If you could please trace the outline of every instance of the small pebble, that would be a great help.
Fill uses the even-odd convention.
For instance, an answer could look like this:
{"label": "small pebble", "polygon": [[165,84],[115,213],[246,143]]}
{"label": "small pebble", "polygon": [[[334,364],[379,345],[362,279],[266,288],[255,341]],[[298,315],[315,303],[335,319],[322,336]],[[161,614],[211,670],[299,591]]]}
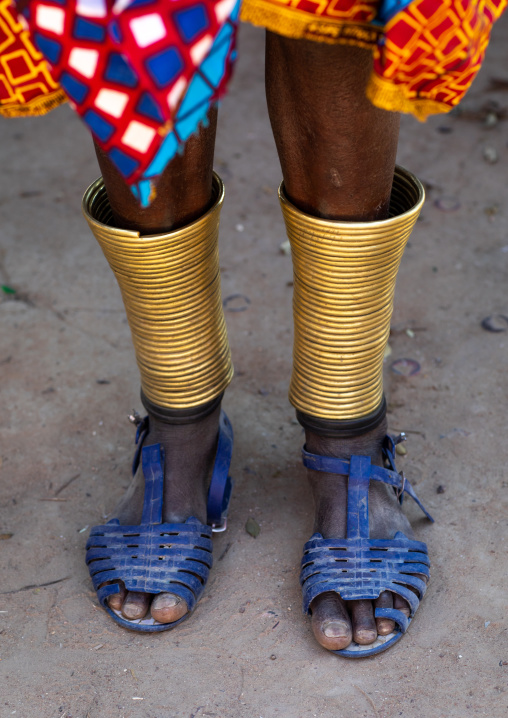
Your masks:
{"label": "small pebble", "polygon": [[459,200],[455,197],[444,196],[435,200],[434,206],[441,211],[446,212],[451,212],[455,211],[459,209],[461,205]]}
{"label": "small pebble", "polygon": [[270,657],[271,660],[276,660],[276,655],[274,654],[273,653]]}
{"label": "small pebble", "polygon": [[445,493],[445,487],[443,485],[439,485],[436,490],[436,493],[441,494]]}
{"label": "small pebble", "polygon": [[496,315],[492,315],[487,317],[482,320],[481,325],[484,330],[495,333],[503,332],[508,329],[508,317],[504,315],[498,314]]}
{"label": "small pebble", "polygon": [[489,146],[484,148],[483,153],[483,157],[485,161],[489,164],[493,164],[497,163],[499,158],[497,150],[494,148]]}
{"label": "small pebble", "polygon": [[238,294],[233,294],[227,297],[223,300],[223,306],[226,311],[233,312],[242,312],[248,309],[248,307],[251,303],[249,298],[247,296],[237,293]]}
{"label": "small pebble", "polygon": [[494,217],[499,211],[499,206],[498,204],[494,204],[484,208],[484,213],[490,218]]}
{"label": "small pebble", "polygon": [[484,123],[485,127],[490,128],[495,127],[498,123],[499,119],[496,113],[492,112],[489,112],[486,117]]}
{"label": "small pebble", "polygon": [[286,240],[280,244],[279,249],[281,253],[281,254],[290,256],[291,252],[291,248],[289,240]]}
{"label": "small pebble", "polygon": [[235,229],[239,232],[243,232],[244,230],[244,225],[242,224],[237,224],[235,227]]}
{"label": "small pebble", "polygon": [[255,538],[259,535],[261,530],[259,525],[253,517],[249,517],[245,525],[245,528],[248,534]]}
{"label": "small pebble", "polygon": [[413,376],[419,373],[421,369],[420,364],[415,360],[407,358],[395,360],[391,365],[391,370],[396,374],[408,377],[409,376]]}

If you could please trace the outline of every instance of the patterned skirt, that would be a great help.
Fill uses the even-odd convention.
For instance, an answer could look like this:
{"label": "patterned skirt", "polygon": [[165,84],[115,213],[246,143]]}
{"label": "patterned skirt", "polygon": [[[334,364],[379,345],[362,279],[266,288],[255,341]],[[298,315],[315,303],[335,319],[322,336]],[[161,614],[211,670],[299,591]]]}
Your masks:
{"label": "patterned skirt", "polygon": [[225,93],[236,56],[235,42],[239,17],[290,38],[354,45],[373,50],[374,63],[366,94],[381,109],[411,113],[422,121],[430,114],[450,111],[461,100],[481,66],[493,23],[502,15],[508,0],[242,0],[135,0],[19,0],[20,15],[13,0],[0,0],[0,116],[41,115],[67,99],[119,170],[143,206],[148,206],[154,195],[157,178],[198,127],[206,123],[209,109]]}

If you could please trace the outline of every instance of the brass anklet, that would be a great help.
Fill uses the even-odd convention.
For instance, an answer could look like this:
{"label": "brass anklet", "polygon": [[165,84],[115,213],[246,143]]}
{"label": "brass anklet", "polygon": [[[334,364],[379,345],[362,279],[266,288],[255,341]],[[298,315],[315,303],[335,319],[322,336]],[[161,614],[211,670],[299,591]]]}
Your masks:
{"label": "brass anklet", "polygon": [[303,414],[324,419],[341,420],[359,419],[377,411],[381,404],[383,395],[382,372],[384,351],[389,333],[396,277],[403,251],[424,202],[423,185],[407,170],[397,167],[395,171],[388,219],[370,222],[348,222],[319,219],[297,209],[285,196],[283,183],[279,189],[279,197],[291,246],[294,272],[294,294],[293,303],[295,330],[292,374],[290,388],[290,402]]}
{"label": "brass anklet", "polygon": [[214,172],[213,187],[213,206],[201,217],[191,224],[168,233],[142,236],[137,232],[112,227],[112,214],[102,178],[93,183],[83,197],[83,212],[119,283],[132,335],[144,396],[156,407],[171,409],[183,409],[201,406],[221,395],[231,380],[233,372],[221,300],[218,249],[219,216],[224,197],[224,185]]}

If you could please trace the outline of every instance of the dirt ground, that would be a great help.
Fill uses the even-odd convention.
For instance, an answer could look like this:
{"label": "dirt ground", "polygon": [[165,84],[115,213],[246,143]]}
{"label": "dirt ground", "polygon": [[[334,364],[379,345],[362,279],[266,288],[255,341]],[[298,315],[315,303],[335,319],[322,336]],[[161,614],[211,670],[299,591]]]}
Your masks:
{"label": "dirt ground", "polygon": [[[192,619],[173,632],[143,636],[118,628],[97,605],[83,558],[88,526],[103,522],[128,483],[133,433],[126,414],[140,407],[137,370],[117,285],[79,210],[82,191],[99,174],[87,132],[67,107],[39,120],[1,120],[0,235],[2,284],[16,288],[16,295],[4,294],[0,305],[1,428],[0,535],[0,715],[21,718],[203,718],[421,717],[508,716],[507,513],[508,484],[506,428],[508,332],[482,329],[483,318],[508,314],[508,205],[506,199],[508,172],[508,16],[497,25],[484,69],[458,114],[436,117],[422,125],[407,116],[402,123],[399,160],[425,181],[428,199],[405,254],[399,278],[386,375],[390,428],[409,432],[408,453],[400,463],[437,521],[432,527],[408,504],[419,538],[428,542],[433,564],[432,583],[407,636],[394,649],[371,660],[347,662],[317,646],[302,612],[298,576],[301,548],[313,528],[310,498],[299,456],[302,434],[286,398],[291,358],[291,261],[279,248],[285,237],[276,194],[280,171],[266,113],[263,84],[263,32],[246,26],[241,33],[241,58],[230,95],[223,104],[215,166],[226,182],[227,198],[222,218],[221,259],[226,314],[237,374],[224,402],[235,429],[236,441],[232,469],[235,485],[228,531],[214,538],[215,567],[204,596]],[[247,518],[254,517],[262,530],[255,540],[244,530]],[[393,372],[393,361],[412,359],[395,367],[421,369],[411,377]],[[490,327],[507,330],[508,324],[498,317]]]}

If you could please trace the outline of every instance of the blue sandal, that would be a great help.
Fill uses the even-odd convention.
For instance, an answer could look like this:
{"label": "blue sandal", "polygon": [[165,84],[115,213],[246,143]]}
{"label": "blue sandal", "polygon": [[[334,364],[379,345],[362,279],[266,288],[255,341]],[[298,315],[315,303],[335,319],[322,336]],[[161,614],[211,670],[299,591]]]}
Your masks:
{"label": "blue sandal", "polygon": [[[215,461],[207,501],[207,526],[192,516],[182,523],[162,523],[164,472],[164,453],[161,444],[142,447],[149,433],[148,416],[138,426],[136,440],[137,446],[132,469],[134,475],[141,461],[145,482],[144,500],[141,525],[121,526],[118,519],[112,519],[106,525],[92,527],[87,544],[86,562],[100,603],[116,622],[125,628],[145,632],[156,632],[172,629],[191,614],[203,592],[212,564],[212,532],[224,531],[232,486],[229,470],[232,452],[233,431],[226,414],[221,412],[219,434]],[[127,590],[153,594],[168,592],[179,596],[187,603],[188,611],[180,620],[169,623],[159,623],[151,617],[129,621],[108,605],[107,598],[120,591],[118,583],[103,585],[106,581],[123,581]]]}
{"label": "blue sandal", "polygon": [[[303,593],[303,612],[310,615],[310,603],[318,596],[327,591],[337,592],[345,601],[365,599],[374,600],[385,590],[399,594],[410,605],[410,618],[394,608],[375,608],[375,617],[385,617],[394,621],[397,627],[395,631],[387,636],[378,636],[375,642],[368,646],[351,643],[347,648],[331,652],[350,658],[368,657],[383,652],[397,642],[406,631],[426,590],[426,582],[413,573],[429,578],[429,562],[426,543],[409,539],[400,530],[392,540],[369,539],[368,487],[371,479],[393,486],[401,504],[405,493],[412,497],[429,520],[433,521],[402,472],[398,472],[395,465],[395,445],[406,438],[402,433],[397,439],[387,436],[384,441],[383,456],[386,468],[371,465],[370,456],[352,456],[349,461],[309,453],[304,447],[302,452],[304,465],[311,470],[344,475],[348,475],[347,532],[345,539],[324,539],[320,533],[315,533],[305,545],[300,579]],[[417,590],[418,597],[411,589]]]}

